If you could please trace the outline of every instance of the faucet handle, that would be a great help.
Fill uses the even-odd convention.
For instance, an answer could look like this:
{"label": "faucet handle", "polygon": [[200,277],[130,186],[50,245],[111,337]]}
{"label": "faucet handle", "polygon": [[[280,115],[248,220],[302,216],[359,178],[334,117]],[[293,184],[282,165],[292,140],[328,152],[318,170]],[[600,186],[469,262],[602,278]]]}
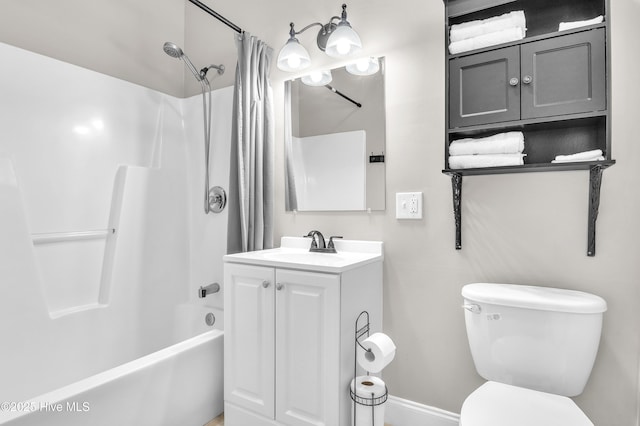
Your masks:
{"label": "faucet handle", "polygon": [[338,238],[342,239],[344,237],[342,236],[331,236],[329,240],[329,242],[327,248],[336,250],[335,249],[333,238]]}

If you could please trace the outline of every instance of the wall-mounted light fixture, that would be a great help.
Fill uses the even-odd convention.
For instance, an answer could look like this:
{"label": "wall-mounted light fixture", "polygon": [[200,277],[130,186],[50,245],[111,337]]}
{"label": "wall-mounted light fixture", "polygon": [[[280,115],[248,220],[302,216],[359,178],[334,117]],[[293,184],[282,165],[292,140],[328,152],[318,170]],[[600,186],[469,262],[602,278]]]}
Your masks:
{"label": "wall-mounted light fixture", "polygon": [[[328,23],[324,24],[317,22],[311,24],[296,32],[294,28],[294,22],[290,23],[290,38],[280,51],[278,56],[277,63],[278,68],[284,71],[292,72],[302,70],[308,67],[311,62],[309,54],[305,48],[301,45],[295,36],[302,33],[313,26],[321,26],[317,36],[317,47],[331,57],[343,57],[355,54],[362,49],[362,44],[359,36],[352,28],[350,24],[347,20],[346,4],[342,4],[342,10],[341,17],[335,16],[331,17]],[[339,20],[337,24],[332,21]]]}

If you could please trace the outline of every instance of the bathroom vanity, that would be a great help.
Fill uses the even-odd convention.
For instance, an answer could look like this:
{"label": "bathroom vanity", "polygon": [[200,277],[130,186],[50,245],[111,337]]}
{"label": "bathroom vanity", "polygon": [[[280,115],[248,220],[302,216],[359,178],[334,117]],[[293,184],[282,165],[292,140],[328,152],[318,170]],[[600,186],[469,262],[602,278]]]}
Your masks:
{"label": "bathroom vanity", "polygon": [[361,311],[369,311],[372,332],[382,330],[382,276],[383,246],[381,242],[342,240],[334,242],[337,253],[309,253],[310,242],[309,238],[283,237],[280,248],[224,256],[225,378],[224,382],[225,422],[226,426],[307,425],[346,426],[350,424],[351,403],[349,387],[354,371],[354,337],[356,320]]}

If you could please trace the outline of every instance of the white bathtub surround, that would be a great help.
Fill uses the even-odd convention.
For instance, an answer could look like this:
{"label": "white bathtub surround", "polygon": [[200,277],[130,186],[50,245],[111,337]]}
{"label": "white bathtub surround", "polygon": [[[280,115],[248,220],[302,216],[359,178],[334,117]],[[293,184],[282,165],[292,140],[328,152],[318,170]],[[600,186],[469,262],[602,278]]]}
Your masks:
{"label": "white bathtub surround", "polygon": [[[3,336],[3,362],[0,366],[0,401],[24,402],[74,386],[86,379],[168,347],[201,332],[182,324],[180,333],[171,331],[183,304],[205,309],[206,305],[223,307],[221,293],[198,300],[197,287],[222,280],[222,258],[226,244],[226,215],[206,217],[202,212],[203,150],[201,98],[179,99],[136,85],[0,43],[0,54],[6,61],[0,69],[0,117],[0,261],[0,281],[3,285],[3,296],[0,300],[0,331]],[[213,184],[228,186],[228,153],[232,89],[215,92],[212,164]],[[43,242],[42,236],[80,234],[96,230],[115,230],[88,238],[60,238]],[[172,386],[152,385],[143,380],[141,394],[170,391]],[[142,418],[125,419],[107,424],[150,424]],[[4,412],[0,414],[0,424],[13,414]],[[216,416],[211,411],[202,423]],[[152,420],[158,411],[148,410]],[[100,412],[102,407],[94,406],[91,411]],[[159,364],[173,366],[174,360]],[[135,387],[129,378],[126,387]]]}

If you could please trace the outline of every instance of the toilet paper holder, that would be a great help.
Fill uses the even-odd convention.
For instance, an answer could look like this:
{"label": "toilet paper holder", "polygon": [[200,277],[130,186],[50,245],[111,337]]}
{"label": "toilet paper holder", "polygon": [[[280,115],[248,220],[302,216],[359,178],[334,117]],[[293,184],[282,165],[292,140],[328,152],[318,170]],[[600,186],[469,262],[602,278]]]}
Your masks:
{"label": "toilet paper holder", "polygon": [[[370,349],[365,348],[360,342],[360,339],[365,336],[366,339],[370,334],[370,324],[369,313],[366,311],[362,311],[358,316],[355,323],[354,365],[354,376],[353,374],[354,385],[352,389],[350,385],[350,395],[353,402],[353,426],[357,425],[356,421],[357,411],[355,408],[355,404],[366,406],[370,406],[372,411],[371,415],[372,421],[372,426],[375,424],[375,407],[384,403],[388,397],[388,390],[385,383],[385,390],[383,395],[375,397],[373,393],[371,397],[364,397],[357,394],[356,390],[355,381],[357,377],[357,356],[358,346],[365,351],[370,352]],[[365,375],[369,375],[368,370]],[[360,325],[362,321],[364,325]]]}

